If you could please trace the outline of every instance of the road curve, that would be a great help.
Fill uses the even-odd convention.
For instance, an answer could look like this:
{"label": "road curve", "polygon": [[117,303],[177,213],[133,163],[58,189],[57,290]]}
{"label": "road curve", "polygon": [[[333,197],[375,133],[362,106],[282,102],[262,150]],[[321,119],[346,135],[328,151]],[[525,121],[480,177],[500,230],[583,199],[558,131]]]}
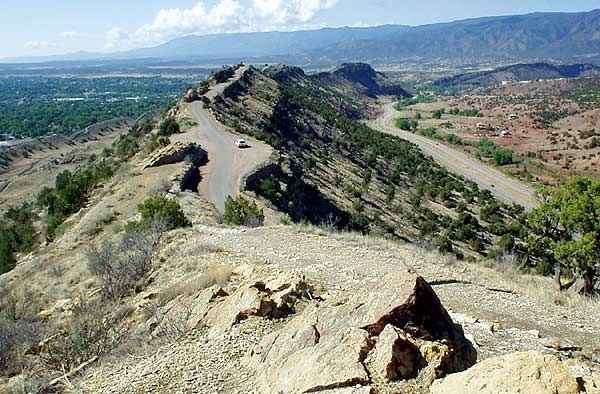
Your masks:
{"label": "road curve", "polygon": [[[214,205],[220,213],[224,211],[224,202],[228,196],[236,197],[239,193],[242,179],[262,164],[268,161],[272,155],[273,151],[271,147],[257,140],[244,136],[240,136],[228,131],[225,127],[216,121],[210,112],[204,109],[199,101],[190,104],[190,109],[198,124],[186,133],[189,140],[199,143],[208,153],[208,164],[201,168],[202,179],[199,185],[199,193]],[[244,138],[251,147],[244,149],[239,149],[235,144],[236,138]]]}
{"label": "road curve", "polygon": [[382,132],[400,137],[419,146],[424,153],[430,156],[437,162],[451,171],[477,183],[480,187],[491,191],[496,197],[505,202],[521,205],[528,211],[540,205],[533,189],[493,168],[462,152],[453,149],[426,137],[396,128],[393,123],[398,115],[394,108],[394,103],[383,105],[383,114],[373,121],[368,122],[369,126]]}
{"label": "road curve", "polygon": [[[258,167],[270,160],[273,154],[273,150],[270,146],[255,139],[245,136],[241,136],[230,131],[215,119],[211,112],[203,107],[202,102],[198,101],[189,104],[189,109],[198,124],[185,133],[172,136],[172,140],[196,142],[200,144],[202,148],[208,152],[208,163],[200,169],[202,178],[198,188],[199,193],[214,205],[219,212],[223,212],[225,200],[229,196],[236,197],[240,191],[242,179],[254,171]],[[235,76],[227,82],[213,86],[206,96],[213,99],[217,95],[221,94],[226,87],[241,77],[247,68],[242,66],[236,72]],[[245,149],[239,149],[234,142],[240,137],[246,140],[250,147]]]}

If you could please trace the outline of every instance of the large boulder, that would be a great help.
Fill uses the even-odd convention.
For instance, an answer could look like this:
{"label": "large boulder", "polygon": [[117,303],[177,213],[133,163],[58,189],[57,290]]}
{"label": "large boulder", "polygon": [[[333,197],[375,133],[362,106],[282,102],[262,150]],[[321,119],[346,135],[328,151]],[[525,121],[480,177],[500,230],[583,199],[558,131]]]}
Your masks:
{"label": "large boulder", "polygon": [[579,386],[569,367],[563,363],[555,356],[533,351],[529,351],[491,358],[483,361],[467,371],[451,375],[442,380],[435,382],[430,390],[430,394],[452,394],[456,393],[469,394],[509,394],[513,393],[532,394],[576,394],[580,392]]}
{"label": "large boulder", "polygon": [[228,296],[228,293],[218,285],[214,285],[206,289],[205,289],[196,297],[191,306],[189,317],[186,323],[187,329],[193,329],[197,327],[206,316],[206,315],[210,310],[213,302],[219,298]]}
{"label": "large boulder", "polygon": [[476,360],[476,354],[471,344],[466,340],[460,327],[454,324],[432,289],[423,278],[404,268],[348,295],[313,304],[278,331],[266,336],[254,350],[250,361],[257,372],[257,382],[260,393],[298,393],[368,384],[375,382],[409,379],[429,371],[432,380],[448,373],[461,371],[473,365]]}

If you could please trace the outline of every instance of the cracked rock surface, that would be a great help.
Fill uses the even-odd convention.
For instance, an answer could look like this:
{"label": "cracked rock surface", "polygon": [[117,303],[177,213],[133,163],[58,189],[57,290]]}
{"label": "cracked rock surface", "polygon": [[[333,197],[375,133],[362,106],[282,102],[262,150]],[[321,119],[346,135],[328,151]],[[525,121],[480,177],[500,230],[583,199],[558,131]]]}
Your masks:
{"label": "cracked rock surface", "polygon": [[[257,371],[257,382],[260,392],[268,393],[291,392],[307,392],[369,384],[380,378],[384,381],[414,378],[421,375],[430,380],[450,373],[464,370],[476,362],[476,353],[459,326],[455,325],[431,288],[423,278],[403,267],[397,271],[367,285],[353,293],[310,305],[303,313],[293,319],[280,330],[266,336],[254,350],[251,362]],[[379,354],[372,365],[365,362],[372,350]]]}

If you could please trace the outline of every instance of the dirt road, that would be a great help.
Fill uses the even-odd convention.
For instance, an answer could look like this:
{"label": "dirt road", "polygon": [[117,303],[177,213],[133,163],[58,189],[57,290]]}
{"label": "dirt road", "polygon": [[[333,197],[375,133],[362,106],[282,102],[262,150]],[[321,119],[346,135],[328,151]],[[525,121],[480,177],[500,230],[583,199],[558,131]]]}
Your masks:
{"label": "dirt road", "polygon": [[[211,113],[203,107],[201,102],[190,103],[190,110],[198,124],[187,132],[176,136],[172,139],[197,142],[208,152],[208,164],[201,169],[202,180],[199,185],[199,193],[213,204],[219,211],[223,212],[225,199],[229,196],[235,197],[239,194],[241,180],[259,166],[269,160],[274,151],[271,147],[257,140],[248,137],[235,134],[214,119]],[[241,76],[246,68],[241,67],[230,81],[215,86],[207,93],[207,97],[213,98],[220,93],[230,84]],[[235,144],[237,138],[244,138],[251,147],[243,149],[238,148]]]}
{"label": "dirt road", "polygon": [[491,191],[493,195],[503,201],[510,203],[517,203],[529,211],[539,205],[533,189],[466,154],[453,149],[426,137],[396,128],[393,124],[398,114],[394,107],[394,103],[384,105],[382,115],[374,121],[369,122],[369,126],[385,133],[397,136],[418,145],[425,154],[430,156],[437,162],[451,171],[477,183],[480,187]]}

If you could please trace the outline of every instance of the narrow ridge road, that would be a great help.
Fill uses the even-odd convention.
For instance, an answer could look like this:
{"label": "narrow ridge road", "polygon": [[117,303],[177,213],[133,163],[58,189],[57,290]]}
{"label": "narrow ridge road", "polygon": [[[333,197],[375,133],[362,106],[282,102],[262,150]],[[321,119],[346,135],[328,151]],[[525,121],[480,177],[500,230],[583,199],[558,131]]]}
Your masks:
{"label": "narrow ridge road", "polygon": [[[225,201],[228,196],[236,197],[239,193],[243,178],[268,161],[273,154],[273,149],[266,144],[250,137],[234,134],[216,120],[209,110],[205,109],[202,102],[198,101],[189,104],[190,111],[198,124],[185,133],[177,135],[174,139],[199,143],[203,149],[208,152],[208,164],[200,168],[202,177],[199,187],[199,193],[214,205],[219,212],[223,213]],[[229,81],[213,86],[206,96],[212,99],[223,92],[225,88],[243,75],[247,67],[240,67]],[[242,138],[248,142],[249,148],[241,149],[237,147],[235,143],[237,138]]]}
{"label": "narrow ridge road", "polygon": [[477,160],[462,152],[453,149],[426,137],[396,128],[393,124],[398,114],[394,108],[394,103],[390,103],[383,106],[383,114],[375,120],[368,122],[369,126],[379,131],[399,137],[415,144],[427,155],[431,156],[435,161],[449,170],[477,183],[482,188],[489,190],[495,196],[506,203],[515,203],[522,206],[528,211],[537,207],[539,203],[532,188]]}

